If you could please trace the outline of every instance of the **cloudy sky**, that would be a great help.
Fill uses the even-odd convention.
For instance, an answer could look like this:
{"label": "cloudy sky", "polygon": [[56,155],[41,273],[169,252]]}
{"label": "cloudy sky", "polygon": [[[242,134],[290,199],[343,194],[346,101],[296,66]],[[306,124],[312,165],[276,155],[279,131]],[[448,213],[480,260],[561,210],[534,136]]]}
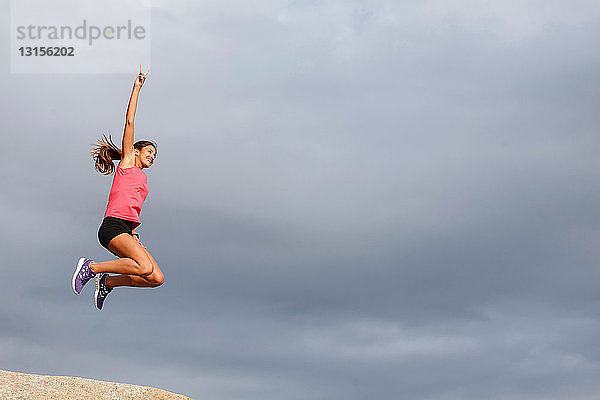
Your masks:
{"label": "cloudy sky", "polygon": [[141,94],[136,119],[136,137],[154,139],[160,148],[157,162],[147,173],[151,191],[142,213],[141,238],[162,267],[167,283],[158,289],[118,288],[108,298],[102,313],[93,309],[91,285],[77,298],[70,289],[71,274],[79,257],[107,260],[112,256],[98,244],[96,233],[104,212],[112,178],[95,173],[88,155],[90,145],[104,132],[119,138],[137,64],[129,74],[10,74],[9,1],[1,0],[0,172],[3,188],[0,194],[0,369],[56,375],[70,375],[153,386],[207,400],[311,399],[510,400],[591,399],[600,396],[600,248],[599,116],[600,96],[600,4],[596,1],[442,1],[349,1],[289,0],[200,2],[152,1],[151,72]]}

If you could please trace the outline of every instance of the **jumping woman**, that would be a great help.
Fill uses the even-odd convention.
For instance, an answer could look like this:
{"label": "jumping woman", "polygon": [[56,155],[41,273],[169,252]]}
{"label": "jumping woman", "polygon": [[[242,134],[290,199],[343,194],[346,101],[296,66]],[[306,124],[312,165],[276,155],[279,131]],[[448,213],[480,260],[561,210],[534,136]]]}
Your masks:
{"label": "jumping woman", "polygon": [[[144,75],[140,65],[140,73],[135,79],[127,111],[121,150],[106,136],[92,148],[92,156],[95,161],[95,168],[101,173],[107,175],[114,173],[113,181],[104,218],[98,232],[98,238],[101,245],[120,258],[98,263],[85,257],[79,260],[72,278],[72,288],[75,294],[79,295],[83,287],[91,278],[95,278],[94,304],[98,310],[102,309],[105,299],[114,288],[119,286],[142,287],[157,287],[163,284],[164,277],[158,265],[146,247],[142,245],[135,230],[141,223],[139,216],[149,190],[146,175],[143,170],[153,165],[157,152],[157,146],[151,141],[138,141],[134,143],[134,120],[139,92],[145,81],[148,70]],[[115,170],[113,160],[120,160]]]}

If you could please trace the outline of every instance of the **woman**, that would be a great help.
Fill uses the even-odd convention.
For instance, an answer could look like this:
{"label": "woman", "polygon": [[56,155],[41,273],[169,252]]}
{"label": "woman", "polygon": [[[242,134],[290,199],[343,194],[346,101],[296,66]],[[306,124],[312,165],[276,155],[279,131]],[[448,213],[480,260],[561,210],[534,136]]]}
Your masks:
{"label": "woman", "polygon": [[[105,136],[92,150],[92,156],[95,161],[95,169],[106,175],[115,172],[104,219],[97,234],[101,245],[120,258],[109,261],[99,262],[85,258],[79,260],[72,278],[72,287],[75,294],[79,295],[83,287],[91,278],[95,278],[96,287],[94,301],[96,308],[100,311],[108,294],[117,286],[145,287],[156,287],[163,284],[164,277],[158,265],[145,246],[141,243],[135,230],[141,223],[139,217],[143,203],[148,193],[147,179],[143,169],[148,168],[152,165],[157,154],[157,147],[153,142],[147,141],[134,142],[134,120],[139,92],[145,81],[148,70],[144,75],[140,65],[140,72],[135,80],[126,115],[126,119],[121,150]],[[120,160],[116,170],[112,160]],[[109,275],[111,273],[120,275]]]}

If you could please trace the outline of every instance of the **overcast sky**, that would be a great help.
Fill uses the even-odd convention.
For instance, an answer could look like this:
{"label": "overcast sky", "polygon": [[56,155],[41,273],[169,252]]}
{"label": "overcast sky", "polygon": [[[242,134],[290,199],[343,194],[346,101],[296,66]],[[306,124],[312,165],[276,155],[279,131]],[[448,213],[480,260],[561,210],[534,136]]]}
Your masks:
{"label": "overcast sky", "polygon": [[76,298],[69,285],[78,257],[106,260],[113,256],[98,244],[97,236],[112,179],[93,171],[89,147],[104,132],[120,141],[125,112],[137,64],[130,74],[10,74],[8,0],[2,0],[0,71],[0,173],[3,189],[0,193],[0,369],[56,375],[68,375],[154,386],[204,400],[350,399],[469,400],[493,398],[511,400],[590,399],[600,397],[600,248],[599,180],[600,4],[596,1],[293,1],[152,1],[152,69],[141,93],[136,118],[136,138],[156,140],[160,154],[147,173],[151,190],[142,212],[141,238],[163,269],[167,282],[158,289],[116,288],[100,313],[92,306],[93,282]]}

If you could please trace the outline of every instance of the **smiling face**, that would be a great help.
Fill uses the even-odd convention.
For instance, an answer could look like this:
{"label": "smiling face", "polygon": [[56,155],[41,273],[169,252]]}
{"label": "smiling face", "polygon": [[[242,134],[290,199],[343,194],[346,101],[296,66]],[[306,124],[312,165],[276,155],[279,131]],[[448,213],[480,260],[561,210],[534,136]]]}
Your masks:
{"label": "smiling face", "polygon": [[148,145],[140,149],[135,149],[135,153],[136,157],[139,161],[139,165],[143,168],[149,168],[153,163],[155,159],[156,155],[156,148],[152,145]]}

